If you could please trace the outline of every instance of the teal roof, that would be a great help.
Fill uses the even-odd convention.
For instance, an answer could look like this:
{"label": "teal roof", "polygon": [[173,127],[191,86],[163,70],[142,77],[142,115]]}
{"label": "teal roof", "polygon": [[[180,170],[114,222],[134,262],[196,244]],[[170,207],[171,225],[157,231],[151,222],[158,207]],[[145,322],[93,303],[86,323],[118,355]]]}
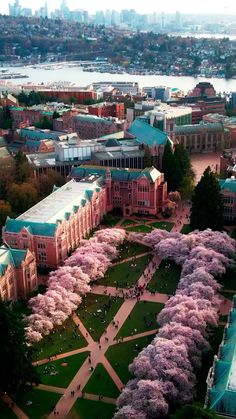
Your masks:
{"label": "teal roof", "polygon": [[114,122],[112,119],[99,117],[93,115],[89,115],[79,114],[74,117],[76,120],[81,121],[95,123],[100,123],[109,124],[109,125]]}
{"label": "teal roof", "polygon": [[9,248],[4,245],[0,247],[0,275],[4,275],[5,272],[8,266],[11,265],[15,267],[19,267],[25,258],[27,250],[21,250]]}
{"label": "teal roof", "polygon": [[31,234],[41,236],[45,236],[52,237],[56,234],[55,233],[57,226],[57,224],[52,224],[36,222],[8,218],[6,222],[5,229],[6,232],[9,232],[18,233],[25,227]]}
{"label": "teal roof", "polygon": [[236,193],[236,179],[234,178],[227,178],[229,179],[222,180],[222,179],[219,181],[220,187],[222,191],[227,190],[231,192]]}
{"label": "teal roof", "polygon": [[34,129],[21,128],[19,133],[20,137],[24,138],[26,137],[31,140],[41,140],[48,139],[57,140],[60,135],[64,135],[66,133],[62,132],[46,130]]}
{"label": "teal roof", "polygon": [[73,167],[71,173],[70,177],[78,179],[82,179],[90,175],[97,175],[103,177],[105,177],[107,170],[110,170],[112,180],[117,181],[133,181],[138,179],[143,176],[147,177],[150,180],[154,182],[157,178],[161,175],[159,171],[153,167],[139,170],[140,169],[122,169],[110,167],[106,168],[107,167],[95,166],[88,166],[84,165],[86,166]]}
{"label": "teal roof", "polygon": [[119,147],[120,145],[119,141],[115,138],[110,138],[112,139],[108,139],[105,144],[105,145],[107,148],[112,147]]}
{"label": "teal roof", "polygon": [[168,138],[167,134],[156,128],[150,125],[145,121],[141,119],[136,119],[131,125],[128,131],[131,134],[136,138],[139,143],[145,144],[151,147],[155,145],[165,145],[169,139]]}
{"label": "teal roof", "polygon": [[218,357],[214,363],[212,372],[213,382],[212,386],[208,388],[208,403],[210,408],[220,414],[235,417],[236,413],[236,296],[234,296],[234,301],[233,308],[229,314],[228,323],[225,329],[223,340],[220,346]]}
{"label": "teal roof", "polygon": [[222,132],[224,131],[224,127],[222,123],[218,122],[214,123],[210,123],[200,122],[199,124],[181,125],[175,127],[175,134],[182,135],[189,133],[195,134],[193,133],[202,132],[200,131],[205,130],[208,132]]}

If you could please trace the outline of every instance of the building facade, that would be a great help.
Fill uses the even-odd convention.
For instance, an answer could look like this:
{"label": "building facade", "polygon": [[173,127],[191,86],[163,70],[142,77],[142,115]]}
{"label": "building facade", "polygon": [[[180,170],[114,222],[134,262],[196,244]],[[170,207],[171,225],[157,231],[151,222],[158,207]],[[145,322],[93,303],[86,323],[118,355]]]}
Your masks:
{"label": "building facade", "polygon": [[139,169],[121,169],[109,167],[105,168],[97,166],[88,166],[84,165],[73,169],[70,176],[78,181],[80,181],[89,174],[93,176],[97,174],[103,179],[107,194],[107,210],[108,212],[115,208],[120,208],[125,216],[129,216],[133,214],[147,214],[154,216],[163,209],[163,205],[167,198],[167,185],[164,179],[164,175],[153,167],[141,170]]}
{"label": "building facade", "polygon": [[81,139],[93,139],[120,131],[124,130],[126,126],[125,121],[110,117],[111,118],[102,118],[92,115],[87,115],[81,114],[77,115],[73,112],[68,112],[61,118],[54,120],[54,126],[53,124],[55,130],[70,130],[77,133]]}
{"label": "building facade", "polygon": [[231,146],[231,140],[230,131],[224,127],[222,123],[201,123],[199,124],[191,125],[175,126],[173,135],[171,137],[174,142],[178,144],[182,144],[186,150],[190,153],[197,153],[223,150]]}
{"label": "building facade", "polygon": [[214,97],[216,96],[216,92],[212,84],[208,82],[199,82],[195,87],[189,94],[188,96],[191,97]]}
{"label": "building facade", "polygon": [[98,117],[112,117],[117,118],[121,120],[123,120],[125,116],[125,110],[124,103],[120,102],[111,103],[107,102],[102,102],[104,103],[100,103],[88,106],[88,110],[89,114],[94,115]]}
{"label": "building facade", "polygon": [[8,301],[10,300],[15,301],[19,299],[25,299],[32,294],[32,292],[38,288],[38,284],[36,264],[35,258],[33,253],[28,250],[23,250],[13,249],[4,245],[0,247],[0,300],[4,301]]}
{"label": "building facade", "polygon": [[228,321],[223,334],[223,339],[219,347],[218,354],[214,358],[214,363],[209,372],[207,379],[207,393],[205,403],[206,407],[216,412],[220,417],[235,418],[236,416],[236,296],[233,297],[233,306],[228,317]]}
{"label": "building facade", "polygon": [[81,240],[94,228],[98,226],[107,210],[106,207],[106,190],[98,185],[98,177],[94,176],[88,176],[80,182],[71,181],[55,191],[16,219],[7,219],[5,227],[3,229],[3,239],[10,247],[18,249],[28,249],[35,254],[37,265],[41,267],[55,268],[63,262],[71,251],[78,247]]}
{"label": "building facade", "polygon": [[226,179],[222,179],[219,181],[220,183],[221,192],[223,196],[224,208],[223,216],[225,221],[230,223],[235,222],[236,218],[236,179],[233,175],[231,178]]}

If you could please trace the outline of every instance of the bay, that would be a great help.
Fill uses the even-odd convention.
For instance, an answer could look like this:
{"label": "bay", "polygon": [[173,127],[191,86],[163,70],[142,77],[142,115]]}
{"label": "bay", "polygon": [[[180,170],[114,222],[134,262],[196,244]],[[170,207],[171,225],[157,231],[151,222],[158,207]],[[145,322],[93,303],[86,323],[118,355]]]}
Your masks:
{"label": "bay", "polygon": [[10,80],[13,85],[17,85],[19,86],[23,84],[30,83],[45,84],[54,82],[65,81],[74,83],[77,86],[85,87],[93,82],[106,81],[112,82],[113,81],[120,81],[139,82],[140,87],[165,85],[174,88],[178,88],[186,93],[190,90],[193,89],[196,84],[201,81],[207,81],[212,83],[218,93],[236,91],[236,80],[234,79],[211,78],[199,77],[177,76],[143,75],[117,74],[94,72],[84,72],[81,67],[70,67],[65,65],[61,68],[50,70],[46,70],[42,68],[20,67],[3,67],[10,71],[23,73],[29,76],[29,78],[19,79],[14,79]]}

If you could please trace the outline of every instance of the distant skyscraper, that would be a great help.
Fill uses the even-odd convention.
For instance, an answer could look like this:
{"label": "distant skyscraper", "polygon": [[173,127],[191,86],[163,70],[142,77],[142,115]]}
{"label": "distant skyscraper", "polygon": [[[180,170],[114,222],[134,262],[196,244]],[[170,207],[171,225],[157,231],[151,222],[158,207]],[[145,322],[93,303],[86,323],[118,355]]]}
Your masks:
{"label": "distant skyscraper", "polygon": [[164,29],[165,27],[165,14],[166,13],[162,12],[161,17],[161,28]]}
{"label": "distant skyscraper", "polygon": [[21,12],[21,7],[19,3],[19,0],[15,0],[15,3],[13,5],[9,4],[9,15],[12,16],[20,16]]}
{"label": "distant skyscraper", "polygon": [[181,15],[179,11],[176,11],[175,18],[175,22],[177,27],[180,28],[181,26]]}

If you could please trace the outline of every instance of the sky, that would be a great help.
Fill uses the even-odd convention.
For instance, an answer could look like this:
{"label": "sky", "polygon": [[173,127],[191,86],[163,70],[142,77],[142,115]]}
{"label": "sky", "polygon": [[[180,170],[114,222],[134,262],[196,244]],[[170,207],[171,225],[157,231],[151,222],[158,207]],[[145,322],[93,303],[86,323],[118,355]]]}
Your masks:
{"label": "sky", "polygon": [[[83,9],[87,10],[91,13],[99,9],[100,10],[112,9],[116,10],[127,9],[134,9],[138,12],[143,13],[150,13],[155,12],[159,13],[164,12],[169,13],[173,13],[177,10],[183,13],[198,13],[210,14],[214,13],[221,14],[236,14],[236,0],[223,0],[219,1],[215,0],[166,0],[163,2],[159,2],[155,0],[141,1],[143,0],[98,0],[88,0],[84,1],[80,0],[67,0],[67,4],[72,10],[77,9]],[[45,0],[37,0],[37,2],[30,0],[19,0],[22,7],[29,7],[33,9],[41,7],[44,4]],[[0,13],[8,13],[8,3],[14,3],[15,0],[0,0]],[[59,7],[61,0],[48,0],[49,11]]]}

